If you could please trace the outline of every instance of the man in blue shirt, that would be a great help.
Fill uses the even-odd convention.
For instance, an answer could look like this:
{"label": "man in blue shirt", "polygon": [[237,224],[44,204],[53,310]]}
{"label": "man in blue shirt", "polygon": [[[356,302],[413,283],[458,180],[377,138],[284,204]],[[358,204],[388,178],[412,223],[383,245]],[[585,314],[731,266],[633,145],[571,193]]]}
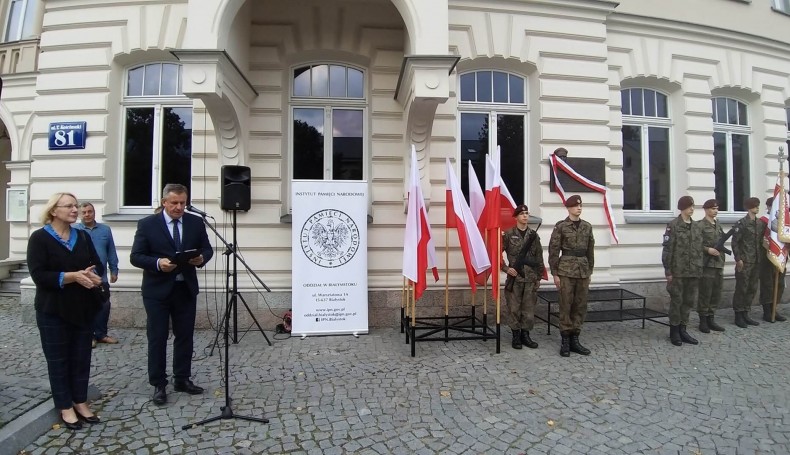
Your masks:
{"label": "man in blue shirt", "polygon": [[[79,204],[80,223],[75,224],[76,228],[84,230],[89,233],[97,253],[110,276],[108,284],[107,272],[102,277],[102,285],[109,290],[109,283],[116,283],[118,276],[118,259],[111,229],[108,225],[96,222],[94,206],[87,201]],[[96,315],[93,325],[94,340],[92,344],[95,348],[97,343],[117,344],[118,340],[108,335],[108,323],[110,312],[110,300],[108,299]]]}

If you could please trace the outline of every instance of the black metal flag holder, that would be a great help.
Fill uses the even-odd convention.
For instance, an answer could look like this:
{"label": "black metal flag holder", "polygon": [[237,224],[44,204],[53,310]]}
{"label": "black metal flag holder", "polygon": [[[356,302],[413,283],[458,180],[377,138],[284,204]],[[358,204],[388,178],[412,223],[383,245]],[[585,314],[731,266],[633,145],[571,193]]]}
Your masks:
{"label": "black metal flag holder", "polygon": [[[205,225],[210,228],[221,242],[226,246],[226,250],[223,254],[229,257],[226,263],[226,306],[222,322],[225,353],[223,373],[223,378],[225,386],[225,405],[221,407],[221,414],[201,421],[182,426],[183,431],[189,429],[218,420],[237,419],[263,423],[269,423],[269,419],[234,414],[231,403],[229,383],[229,363],[230,315],[233,310],[235,322],[237,299],[240,299],[247,309],[250,315],[267,342],[271,346],[271,342],[254,316],[246,302],[238,291],[237,268],[237,261],[241,262],[245,267],[258,281],[266,291],[271,292],[268,287],[250,268],[243,259],[239,257],[236,248],[236,211],[232,210],[232,227],[233,243],[228,243],[207,220],[205,216],[202,217]],[[233,255],[233,270],[230,274],[230,255]],[[219,335],[219,331],[213,345],[216,346]],[[229,281],[232,275],[232,289]]]}

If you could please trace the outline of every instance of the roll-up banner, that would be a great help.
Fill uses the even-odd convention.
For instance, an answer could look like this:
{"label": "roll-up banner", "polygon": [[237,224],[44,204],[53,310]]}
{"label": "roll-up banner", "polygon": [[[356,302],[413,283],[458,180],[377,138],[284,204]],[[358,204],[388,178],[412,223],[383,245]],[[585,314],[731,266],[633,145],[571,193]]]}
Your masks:
{"label": "roll-up banner", "polygon": [[292,181],[292,297],[292,336],[368,333],[367,234],[368,185],[366,181]]}

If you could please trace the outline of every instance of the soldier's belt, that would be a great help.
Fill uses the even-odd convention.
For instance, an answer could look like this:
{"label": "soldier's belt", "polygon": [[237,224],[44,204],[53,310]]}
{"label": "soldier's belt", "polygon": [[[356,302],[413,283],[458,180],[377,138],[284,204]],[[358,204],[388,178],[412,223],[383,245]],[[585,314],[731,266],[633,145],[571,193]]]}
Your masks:
{"label": "soldier's belt", "polygon": [[587,255],[587,251],[585,250],[563,249],[561,250],[564,257],[565,256],[582,257],[586,257]]}

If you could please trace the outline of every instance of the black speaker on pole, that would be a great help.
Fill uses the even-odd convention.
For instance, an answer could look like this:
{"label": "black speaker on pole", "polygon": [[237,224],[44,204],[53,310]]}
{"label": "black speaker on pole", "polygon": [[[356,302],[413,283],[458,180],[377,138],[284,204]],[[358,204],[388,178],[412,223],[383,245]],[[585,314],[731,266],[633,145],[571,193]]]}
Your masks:
{"label": "black speaker on pole", "polygon": [[221,197],[220,206],[222,210],[229,210],[248,211],[251,207],[251,175],[250,168],[246,166],[230,165],[223,165],[221,168]]}

